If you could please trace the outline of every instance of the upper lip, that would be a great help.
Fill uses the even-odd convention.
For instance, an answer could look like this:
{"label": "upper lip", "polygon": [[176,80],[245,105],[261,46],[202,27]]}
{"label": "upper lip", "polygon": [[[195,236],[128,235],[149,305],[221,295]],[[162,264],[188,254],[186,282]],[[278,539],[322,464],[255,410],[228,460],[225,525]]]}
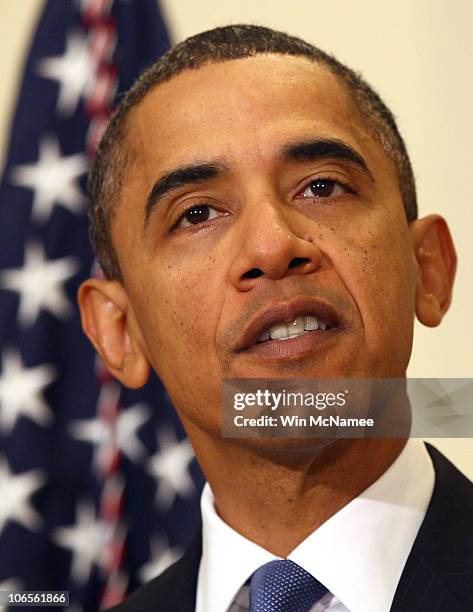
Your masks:
{"label": "upper lip", "polygon": [[236,352],[244,351],[255,345],[260,335],[274,325],[286,321],[291,321],[302,315],[312,315],[324,322],[330,327],[339,327],[341,319],[332,305],[318,298],[303,297],[294,299],[286,302],[273,304],[268,306],[259,313],[253,317],[245,327],[236,348]]}

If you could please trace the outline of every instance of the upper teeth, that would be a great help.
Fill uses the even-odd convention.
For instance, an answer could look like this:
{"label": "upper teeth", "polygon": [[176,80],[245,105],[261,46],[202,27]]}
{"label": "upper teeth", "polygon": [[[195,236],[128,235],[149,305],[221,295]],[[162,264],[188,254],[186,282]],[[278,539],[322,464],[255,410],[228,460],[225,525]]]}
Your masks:
{"label": "upper teeth", "polygon": [[258,337],[258,342],[263,342],[270,339],[275,340],[285,340],[293,338],[309,331],[313,331],[319,329],[324,330],[328,327],[324,322],[320,321],[314,316],[300,316],[290,322],[281,322],[271,327]]}

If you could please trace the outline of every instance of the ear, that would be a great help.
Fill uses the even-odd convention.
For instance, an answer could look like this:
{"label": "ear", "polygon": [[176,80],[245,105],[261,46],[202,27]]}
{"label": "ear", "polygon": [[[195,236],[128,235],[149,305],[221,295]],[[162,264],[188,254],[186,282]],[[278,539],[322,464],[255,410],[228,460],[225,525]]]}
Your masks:
{"label": "ear", "polygon": [[424,218],[414,221],[409,225],[415,254],[419,268],[419,279],[416,296],[416,314],[420,322],[427,326],[433,327],[439,325],[451,302],[453,284],[457,260],[455,250],[448,226],[445,220],[438,215],[430,215]]}
{"label": "ear", "polygon": [[79,288],[78,297],[83,329],[113,376],[117,378],[127,387],[138,388],[144,385],[148,379],[150,370],[150,365],[145,353],[144,342],[125,288],[120,282],[95,279],[88,279]]}

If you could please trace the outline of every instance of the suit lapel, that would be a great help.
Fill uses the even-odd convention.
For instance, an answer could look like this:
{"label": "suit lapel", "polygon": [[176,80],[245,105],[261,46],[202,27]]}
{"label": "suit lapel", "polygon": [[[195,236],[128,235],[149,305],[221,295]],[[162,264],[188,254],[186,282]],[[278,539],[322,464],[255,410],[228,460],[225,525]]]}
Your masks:
{"label": "suit lapel", "polygon": [[390,612],[403,612],[410,610],[431,612],[447,610],[451,612],[465,612],[473,609],[473,484],[467,479],[444,457],[434,448],[427,444],[427,449],[433,462],[436,476],[434,491],[423,523],[417,536],[400,580]]}

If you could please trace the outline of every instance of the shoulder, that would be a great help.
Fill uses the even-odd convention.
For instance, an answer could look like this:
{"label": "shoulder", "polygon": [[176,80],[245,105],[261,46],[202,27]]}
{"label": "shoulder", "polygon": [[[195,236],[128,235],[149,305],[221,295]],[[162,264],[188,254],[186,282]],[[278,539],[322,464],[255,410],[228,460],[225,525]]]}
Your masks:
{"label": "shoulder", "polygon": [[[174,585],[178,582],[180,570],[181,559],[162,574],[148,583],[136,590],[121,603],[111,609],[107,612],[148,612],[155,609],[160,610],[164,609],[164,605],[173,606],[173,600],[176,590]],[[169,607],[170,610],[174,608]]]}
{"label": "shoulder", "polygon": [[443,455],[433,446],[426,444],[427,449],[432,460],[435,472],[435,485],[427,516],[433,523],[439,518],[444,518],[446,514],[456,519],[455,524],[449,524],[449,528],[458,529],[464,528],[473,532],[473,483],[465,476]]}
{"label": "shoulder", "polygon": [[199,567],[202,547],[201,540],[201,533],[200,529],[181,558],[156,578],[135,591],[121,603],[108,610],[108,612],[149,612],[157,610],[161,612],[193,612],[195,608],[195,603],[198,571]]}
{"label": "shoulder", "polygon": [[423,522],[417,536],[401,577],[391,611],[444,609],[452,612],[473,610],[473,483],[467,478],[445,457],[435,448],[428,444],[427,449],[432,460],[435,472],[435,483],[433,493]]}
{"label": "shoulder", "polygon": [[425,554],[429,553],[439,565],[447,559],[451,568],[472,567],[471,582],[473,591],[473,483],[465,476],[443,455],[435,448],[430,445],[426,444],[430,456],[432,460],[435,472],[435,484],[431,500],[423,523],[416,540],[417,552]]}

